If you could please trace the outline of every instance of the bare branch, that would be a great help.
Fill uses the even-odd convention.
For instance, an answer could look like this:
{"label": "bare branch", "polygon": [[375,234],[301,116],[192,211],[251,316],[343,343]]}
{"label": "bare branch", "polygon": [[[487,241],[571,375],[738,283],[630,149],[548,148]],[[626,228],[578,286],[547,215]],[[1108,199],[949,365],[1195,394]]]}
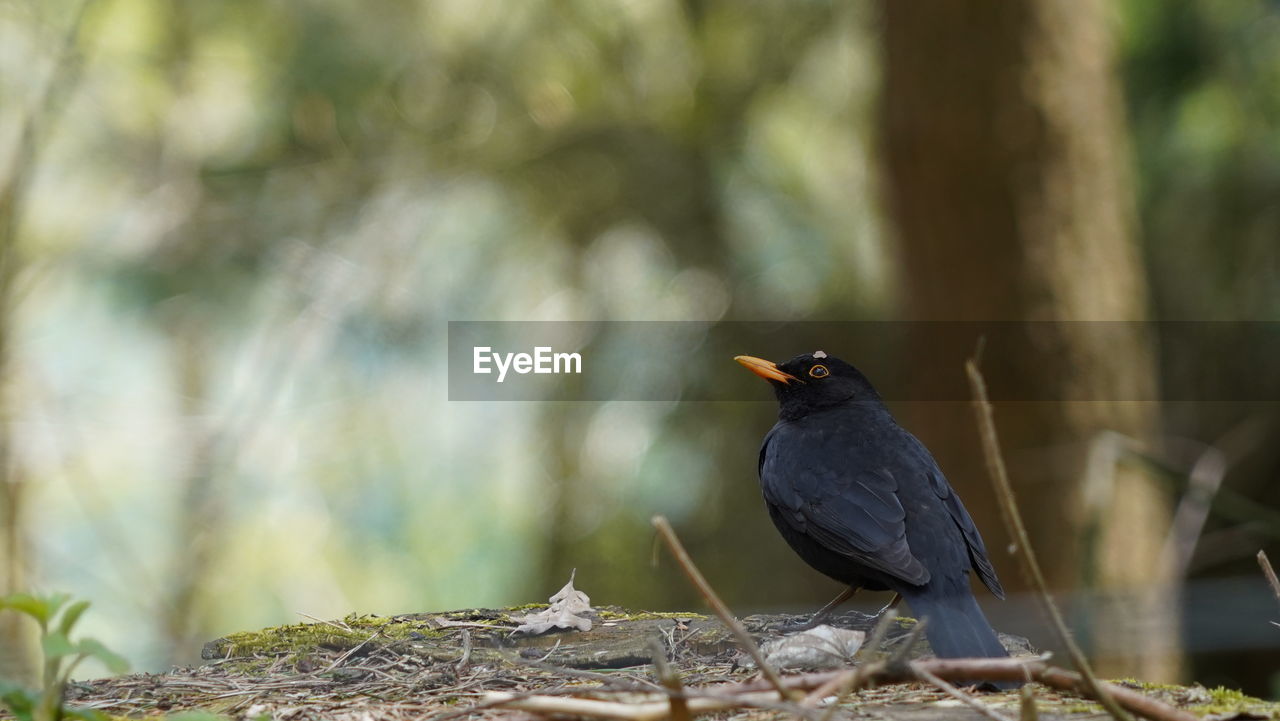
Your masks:
{"label": "bare branch", "polygon": [[719,597],[698,569],[679,540],[669,522],[664,516],[659,515],[652,518],[651,523],[658,531],[687,577],[708,603],[716,614],[752,657],[761,672],[777,690],[783,700],[789,699],[791,696],[778,674],[768,663],[755,641]]}
{"label": "bare branch", "polygon": [[1265,551],[1259,550],[1257,556],[1257,560],[1272,590],[1278,601],[1280,601],[1280,579],[1278,579]]}
{"label": "bare branch", "polygon": [[1038,721],[1038,711],[1035,698],[1035,693],[1033,687],[1029,683],[1024,685],[1019,689],[1020,695],[1020,721]]}
{"label": "bare branch", "polygon": [[[621,721],[657,721],[670,718],[671,706],[666,700],[640,703],[629,703],[572,697],[546,696],[519,697],[514,694],[499,692],[489,692],[483,697],[486,704],[550,715],[571,715],[589,718],[614,719]],[[688,712],[695,714],[709,713],[739,708],[747,708],[773,705],[777,700],[775,691],[757,692],[720,697],[704,696],[688,700]]]}
{"label": "bare branch", "polygon": [[1004,716],[966,693],[917,664],[912,666],[914,672],[917,678],[936,687],[986,717],[996,721],[1013,721],[1008,717]]}
{"label": "bare branch", "polygon": [[668,701],[671,721],[688,721],[692,718],[685,698],[683,685],[677,672],[671,667],[666,658],[666,649],[658,639],[651,639],[650,648],[656,674],[668,692]]}
{"label": "bare branch", "polygon": [[[857,669],[789,676],[782,681],[789,691],[811,690],[810,701],[802,707],[790,707],[799,713],[839,689],[837,697],[826,707],[829,712],[851,691],[883,683],[914,681],[931,677],[947,683],[969,680],[1002,681],[1036,681],[1055,689],[1074,692],[1097,700],[1080,674],[1049,666],[1040,658],[935,659],[916,660],[896,667],[879,662]],[[560,714],[625,721],[657,721],[670,718],[671,705],[664,699],[634,703],[544,695],[529,695],[492,692],[484,695],[482,704],[474,708],[501,706],[550,715]],[[688,710],[693,715],[739,708],[779,709],[775,689],[765,679],[715,687],[711,690],[684,688]],[[1126,709],[1152,721],[1197,721],[1195,715],[1129,689],[1103,684],[1111,698]],[[1027,702],[1023,699],[1024,719]]]}
{"label": "bare branch", "polygon": [[1080,672],[1090,692],[1117,721],[1130,721],[1130,716],[1111,696],[1094,674],[1090,665],[1072,636],[1052,596],[1034,553],[1013,492],[1001,452],[985,381],[974,360],[970,359],[966,364],[966,370],[974,397],[973,404],[982,441],[985,459],[1006,528],[1016,544],[1018,558],[1027,581],[1033,586],[1054,630],[1067,650],[1073,664]]}

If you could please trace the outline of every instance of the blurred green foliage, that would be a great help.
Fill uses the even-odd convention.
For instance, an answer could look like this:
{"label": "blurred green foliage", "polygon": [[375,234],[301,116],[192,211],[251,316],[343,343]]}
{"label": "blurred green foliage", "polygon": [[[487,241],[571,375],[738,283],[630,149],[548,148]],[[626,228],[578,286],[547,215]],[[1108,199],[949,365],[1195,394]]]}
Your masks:
{"label": "blurred green foliage", "polygon": [[[102,598],[117,618],[153,617],[154,637],[130,653],[150,661],[187,658],[203,637],[303,613],[326,615],[360,607],[403,611],[540,598],[550,476],[543,408],[453,406],[444,402],[443,321],[454,318],[645,318],[794,317],[838,306],[883,307],[886,278],[869,175],[875,49],[867,41],[868,9],[829,4],[597,3],[205,3],[91,2],[77,36],[81,72],[45,142],[21,236],[26,290],[19,310],[18,415],[32,419],[21,446],[30,475],[58,480],[36,499],[35,515],[81,514],[91,521],[70,538],[37,546],[42,573]],[[715,482],[701,438],[662,428],[669,409],[610,406],[574,412],[588,480],[600,493],[583,494],[563,535],[572,542],[625,514],[633,519],[599,549],[634,546],[636,532],[654,509],[687,516]],[[54,59],[42,38],[57,36],[71,16],[71,4],[14,5],[3,20],[6,96],[30,96],[21,67],[48,68]],[[635,583],[625,570],[608,591]]]}
{"label": "blurred green foliage", "polygon": [[1280,227],[1280,123],[1280,7],[1269,1],[1191,2],[1166,3],[1155,0],[1129,0],[1122,4],[1124,20],[1120,37],[1138,179],[1140,220],[1159,317],[1170,319],[1275,319],[1280,313],[1280,267],[1276,249]]}
{"label": "blurred green foliage", "polygon": [[64,702],[67,684],[76,668],[83,660],[91,658],[98,660],[112,673],[125,673],[128,669],[127,661],[93,638],[71,639],[72,631],[89,606],[86,600],[73,601],[66,593],[41,596],[19,593],[0,597],[0,611],[13,611],[27,616],[40,627],[40,654],[42,658],[42,684],[40,690],[30,690],[0,678],[0,699],[17,721],[58,721],[63,718],[73,718],[82,721],[103,721],[104,715],[94,710],[66,708]]}

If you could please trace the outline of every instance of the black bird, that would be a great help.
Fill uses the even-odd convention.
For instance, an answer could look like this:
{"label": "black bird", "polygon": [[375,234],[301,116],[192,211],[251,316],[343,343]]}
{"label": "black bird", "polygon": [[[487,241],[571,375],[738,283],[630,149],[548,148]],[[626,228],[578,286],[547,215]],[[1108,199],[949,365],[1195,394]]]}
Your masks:
{"label": "black bird", "polygon": [[786,541],[809,566],[851,588],[819,615],[859,589],[894,591],[906,600],[917,617],[929,619],[924,634],[938,657],[995,657],[1008,656],[970,590],[969,573],[972,569],[995,596],[1005,596],[975,524],[926,447],[896,422],[867,378],[853,366],[820,351],[796,357],[780,365],[747,355],[734,358],[757,375],[769,381],[780,404],[779,421],[765,437],[759,455],[759,476],[769,515]]}

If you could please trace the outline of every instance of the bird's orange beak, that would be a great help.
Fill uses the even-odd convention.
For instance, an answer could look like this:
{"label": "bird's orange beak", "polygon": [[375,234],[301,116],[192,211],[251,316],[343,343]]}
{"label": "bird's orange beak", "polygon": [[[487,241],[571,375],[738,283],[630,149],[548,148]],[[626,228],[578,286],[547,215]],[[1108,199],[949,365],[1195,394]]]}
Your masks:
{"label": "bird's orange beak", "polygon": [[733,359],[758,376],[767,380],[778,381],[786,384],[798,378],[779,370],[775,363],[767,360],[751,356],[739,355]]}

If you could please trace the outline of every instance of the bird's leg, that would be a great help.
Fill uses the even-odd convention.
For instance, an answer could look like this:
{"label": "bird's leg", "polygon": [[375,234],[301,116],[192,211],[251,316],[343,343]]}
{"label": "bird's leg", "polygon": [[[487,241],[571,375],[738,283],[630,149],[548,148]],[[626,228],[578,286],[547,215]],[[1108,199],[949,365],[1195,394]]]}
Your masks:
{"label": "bird's leg", "polygon": [[808,630],[815,627],[825,621],[836,608],[854,596],[858,589],[851,586],[845,588],[840,594],[815,613],[809,620],[799,624],[793,624],[777,628],[781,633],[793,633]]}
{"label": "bird's leg", "polygon": [[814,618],[812,620],[816,622],[824,620],[838,607],[853,597],[857,593],[858,588],[853,586],[849,586],[814,614]]}
{"label": "bird's leg", "polygon": [[903,599],[901,594],[895,593],[892,599],[874,615],[877,620],[890,610],[896,610],[901,603]]}

